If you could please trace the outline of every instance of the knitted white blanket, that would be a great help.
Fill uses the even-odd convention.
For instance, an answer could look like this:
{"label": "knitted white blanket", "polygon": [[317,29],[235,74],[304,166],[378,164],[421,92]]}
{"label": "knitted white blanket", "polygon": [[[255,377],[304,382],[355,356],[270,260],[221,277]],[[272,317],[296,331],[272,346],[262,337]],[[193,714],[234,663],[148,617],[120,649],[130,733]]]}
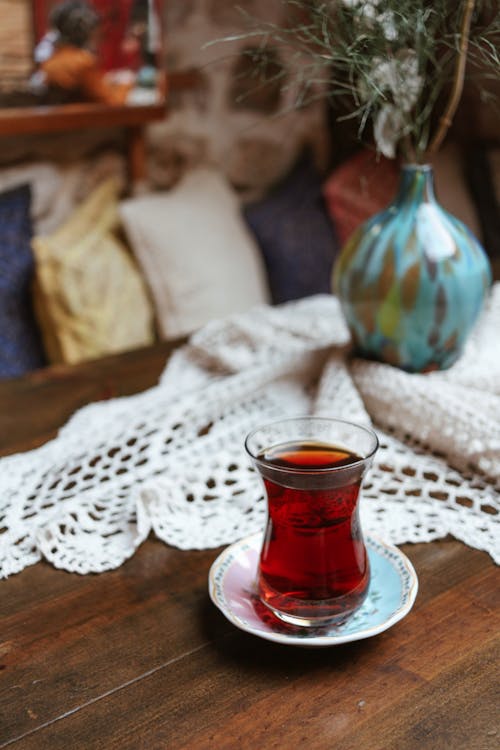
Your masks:
{"label": "knitted white blanket", "polygon": [[264,527],[266,510],[260,482],[242,449],[246,433],[257,425],[285,416],[314,413],[374,424],[382,445],[364,485],[361,513],[364,530],[396,543],[429,541],[450,534],[471,546],[485,550],[499,563],[500,427],[500,287],[498,283],[462,358],[451,370],[423,375],[408,374],[387,365],[349,358],[349,335],[335,297],[319,296],[275,308],[265,307],[209,324],[172,356],[157,386],[136,396],[89,405],[75,414],[55,439],[37,450],[0,459],[0,578],[16,572],[44,557],[57,567],[81,573],[99,572],[120,566],[151,532],[167,543],[183,549],[218,547]]}

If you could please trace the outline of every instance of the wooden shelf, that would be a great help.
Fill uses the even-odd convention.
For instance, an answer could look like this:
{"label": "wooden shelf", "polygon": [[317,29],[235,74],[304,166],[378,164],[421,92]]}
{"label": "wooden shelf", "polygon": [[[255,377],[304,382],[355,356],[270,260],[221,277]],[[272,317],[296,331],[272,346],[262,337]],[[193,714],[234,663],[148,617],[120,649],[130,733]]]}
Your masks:
{"label": "wooden shelf", "polygon": [[146,179],[146,153],[143,128],[146,124],[164,119],[166,113],[166,103],[142,106],[138,105],[127,105],[117,106],[88,103],[83,103],[54,106],[43,106],[0,109],[0,136],[15,136],[33,134],[43,134],[92,128],[102,128],[125,127],[127,135],[127,156],[129,177],[132,190],[140,185]]}
{"label": "wooden shelf", "polygon": [[103,128],[119,126],[126,127],[141,126],[153,121],[164,119],[166,112],[166,103],[145,106],[131,105],[116,106],[88,103],[79,103],[56,106],[46,106],[7,108],[0,110],[0,136],[28,134],[37,134],[91,128]]}

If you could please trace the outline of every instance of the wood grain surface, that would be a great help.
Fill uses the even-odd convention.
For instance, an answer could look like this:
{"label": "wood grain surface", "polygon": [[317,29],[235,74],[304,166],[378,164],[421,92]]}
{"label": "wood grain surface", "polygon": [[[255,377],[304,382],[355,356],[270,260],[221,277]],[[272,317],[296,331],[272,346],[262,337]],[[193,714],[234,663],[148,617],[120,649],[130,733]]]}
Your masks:
{"label": "wood grain surface", "polygon": [[43,106],[12,108],[3,108],[0,112],[0,135],[18,135],[31,133],[35,134],[101,127],[130,126],[142,125],[163,119],[166,112],[166,103],[161,103],[149,105],[122,105],[114,106],[96,103],[77,103],[57,106]]}
{"label": "wood grain surface", "polygon": [[137,393],[156,384],[172,350],[184,340],[169,343],[165,342],[149,347],[76,365],[56,365],[33,372],[22,378],[0,381],[0,455],[33,448],[54,437],[58,430],[75,411],[88,403]]}
{"label": "wood grain surface", "polygon": [[[498,572],[487,555],[451,540],[402,547],[417,569],[421,587],[413,611],[396,626],[374,638],[328,649],[301,649],[266,642],[233,628],[210,602],[207,590],[208,569],[220,550],[184,552],[150,538],[120,569],[99,575],[81,576],[59,571],[42,562],[0,583],[0,746],[22,750],[108,750],[229,748],[306,748],[314,750],[487,750],[500,747],[498,712],[499,597]],[[73,410],[89,401],[132,393],[155,383],[171,347],[163,345],[71,368],[55,368],[0,385],[0,436],[2,453],[36,445],[52,436]]]}

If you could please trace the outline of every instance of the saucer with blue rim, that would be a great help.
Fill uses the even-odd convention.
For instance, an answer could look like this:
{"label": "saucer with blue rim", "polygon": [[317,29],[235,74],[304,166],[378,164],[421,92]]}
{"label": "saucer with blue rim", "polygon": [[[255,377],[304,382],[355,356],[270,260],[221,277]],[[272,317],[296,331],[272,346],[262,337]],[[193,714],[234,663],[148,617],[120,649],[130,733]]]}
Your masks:
{"label": "saucer with blue rim", "polygon": [[209,591],[211,599],[229,621],[242,630],[264,639],[284,644],[314,647],[331,646],[371,637],[388,629],[408,614],[416,598],[418,587],[417,575],[409,559],[396,547],[369,536],[365,540],[370,563],[371,574],[368,592],[362,606],[340,623],[315,627],[303,627],[290,625],[280,620],[259,601],[256,584],[257,570],[263,534],[257,533],[233,544],[224,550],[212,564],[209,575]]}

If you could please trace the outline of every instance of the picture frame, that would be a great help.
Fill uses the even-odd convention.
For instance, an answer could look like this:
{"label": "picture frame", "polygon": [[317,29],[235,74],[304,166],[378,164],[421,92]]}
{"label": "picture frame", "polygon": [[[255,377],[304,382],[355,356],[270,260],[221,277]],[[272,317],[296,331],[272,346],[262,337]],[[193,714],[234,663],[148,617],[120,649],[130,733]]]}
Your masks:
{"label": "picture frame", "polygon": [[106,105],[131,105],[160,103],[165,93],[163,68],[162,21],[162,3],[158,0],[0,0],[0,26],[6,27],[4,49],[10,38],[17,37],[3,55],[0,31],[0,108],[9,107],[87,103]]}

